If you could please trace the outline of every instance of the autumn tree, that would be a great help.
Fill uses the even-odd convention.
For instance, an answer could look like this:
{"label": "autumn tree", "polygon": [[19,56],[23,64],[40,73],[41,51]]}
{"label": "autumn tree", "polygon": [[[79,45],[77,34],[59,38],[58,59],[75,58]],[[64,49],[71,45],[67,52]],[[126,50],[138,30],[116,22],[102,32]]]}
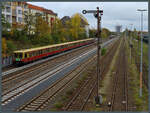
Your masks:
{"label": "autumn tree", "polygon": [[27,34],[29,38],[31,38],[31,34],[33,30],[34,25],[36,24],[35,21],[36,15],[31,14],[33,13],[27,12],[23,15],[25,16],[24,20],[25,24],[24,29],[23,29],[26,34]]}
{"label": "autumn tree", "polygon": [[111,33],[108,29],[104,28],[103,27],[101,35],[103,39],[104,38],[108,38],[111,34]]}
{"label": "autumn tree", "polygon": [[51,33],[51,29],[47,22],[45,21],[47,20],[44,20],[42,15],[38,15],[40,16],[36,16],[35,21],[35,25],[33,26],[34,30],[33,28],[34,36],[33,40],[32,38],[33,44],[37,44],[44,45],[51,44],[52,38],[50,34]]}
{"label": "autumn tree", "polygon": [[2,57],[5,57],[6,56],[7,46],[6,39],[4,38],[2,38]]}
{"label": "autumn tree", "polygon": [[95,29],[90,29],[89,32],[89,37],[92,38],[96,37],[97,30]]}
{"label": "autumn tree", "polygon": [[37,16],[36,18],[36,22],[34,27],[35,27],[34,31],[36,36],[41,37],[45,35],[50,34],[50,30],[51,32],[50,28],[51,29],[49,25],[47,23],[42,17],[43,16]]}
{"label": "autumn tree", "polygon": [[132,34],[133,38],[136,38],[134,39],[138,38],[138,33],[134,27],[134,30]]}
{"label": "autumn tree", "polygon": [[71,30],[72,37],[74,37],[74,41],[75,40],[79,39],[79,33],[83,32],[83,28],[81,28],[81,19],[79,14],[75,14],[71,19],[71,27],[70,32]]}

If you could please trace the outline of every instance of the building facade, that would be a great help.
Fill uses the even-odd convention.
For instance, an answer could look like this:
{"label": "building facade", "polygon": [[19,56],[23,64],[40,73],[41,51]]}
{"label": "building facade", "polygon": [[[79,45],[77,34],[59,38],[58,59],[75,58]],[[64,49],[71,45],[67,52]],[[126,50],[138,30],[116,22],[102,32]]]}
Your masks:
{"label": "building facade", "polygon": [[46,9],[42,7],[37,6],[30,4],[28,4],[29,14],[35,15],[38,14],[42,16],[45,21],[46,21],[48,25],[52,26],[55,19],[56,19],[57,15],[56,13],[55,13],[51,10]]}
{"label": "building facade", "polygon": [[45,20],[51,27],[53,23],[57,16],[57,14],[50,10],[46,9],[42,7],[37,6],[24,2],[4,2],[3,4],[2,13],[7,21],[8,22],[10,23],[12,27],[17,27],[15,28],[21,29],[26,23],[25,19],[25,15],[29,14],[27,13],[35,15],[36,14],[40,14],[42,15],[44,20]]}

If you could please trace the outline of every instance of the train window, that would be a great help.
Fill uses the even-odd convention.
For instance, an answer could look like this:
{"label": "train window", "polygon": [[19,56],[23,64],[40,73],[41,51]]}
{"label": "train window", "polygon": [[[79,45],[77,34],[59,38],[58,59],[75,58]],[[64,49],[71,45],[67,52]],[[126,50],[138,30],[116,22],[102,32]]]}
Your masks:
{"label": "train window", "polygon": [[49,52],[52,52],[53,47],[51,48],[49,48]]}
{"label": "train window", "polygon": [[48,48],[48,52],[50,52],[50,48]]}
{"label": "train window", "polygon": [[36,56],[36,51],[35,52],[34,50],[33,55]]}
{"label": "train window", "polygon": [[18,53],[18,57],[21,58],[22,58],[22,53]]}
{"label": "train window", "polygon": [[27,53],[25,53],[25,58],[27,58]]}
{"label": "train window", "polygon": [[29,55],[31,57],[32,57],[30,52]]}
{"label": "train window", "polygon": [[36,57],[38,55],[38,51],[36,51]]}
{"label": "train window", "polygon": [[14,57],[17,57],[17,53],[14,53]]}

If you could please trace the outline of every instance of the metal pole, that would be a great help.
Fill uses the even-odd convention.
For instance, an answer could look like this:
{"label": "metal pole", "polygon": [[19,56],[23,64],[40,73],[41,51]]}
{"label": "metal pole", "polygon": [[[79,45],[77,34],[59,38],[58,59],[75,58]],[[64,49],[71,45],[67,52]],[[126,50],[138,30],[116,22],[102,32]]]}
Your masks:
{"label": "metal pole", "polygon": [[99,80],[100,74],[100,63],[99,65],[100,61],[99,58],[100,60],[100,22],[99,11],[99,7],[97,7],[97,35],[98,33],[97,37],[98,35],[97,39],[98,37],[97,48],[97,98],[99,94],[99,82],[100,78]]}
{"label": "metal pole", "polygon": [[103,15],[103,10],[99,10],[99,7],[97,7],[97,10],[83,10],[82,13],[84,14],[89,13],[93,13],[94,15],[97,19],[97,91],[95,99],[96,103],[96,104],[100,104],[102,101],[102,96],[100,95],[99,97],[99,88],[100,74],[100,48],[101,50],[100,41],[100,37],[101,31],[100,27],[101,15]]}
{"label": "metal pole", "polygon": [[141,11],[141,56],[140,69],[140,98],[142,95],[142,75],[143,73],[142,66],[143,62],[142,64],[143,52],[143,34],[142,36],[143,28],[143,11]]}
{"label": "metal pole", "polygon": [[143,69],[142,71],[143,67],[142,68],[143,64],[143,61],[142,63],[143,55],[143,34],[142,36],[143,28],[143,12],[148,10],[143,9],[139,9],[137,10],[141,12],[141,56],[140,69],[140,93],[139,91],[140,95],[139,93],[140,97],[142,97],[142,75],[143,77],[142,73],[143,75]]}

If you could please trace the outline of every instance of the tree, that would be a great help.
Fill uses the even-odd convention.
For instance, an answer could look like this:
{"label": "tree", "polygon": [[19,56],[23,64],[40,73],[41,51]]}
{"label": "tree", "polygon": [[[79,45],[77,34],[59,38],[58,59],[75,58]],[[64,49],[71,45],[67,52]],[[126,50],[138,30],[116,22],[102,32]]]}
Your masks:
{"label": "tree", "polygon": [[138,37],[138,31],[137,33],[136,29],[135,27],[132,35],[134,39],[137,39]]}
{"label": "tree", "polygon": [[16,47],[14,43],[10,40],[8,40],[7,43],[7,54],[9,54],[9,55],[13,53],[14,50],[16,50]]}
{"label": "tree", "polygon": [[33,30],[34,34],[34,38],[32,39],[32,43],[35,44],[44,45],[45,44],[46,45],[52,43],[50,42],[49,43],[46,41],[50,41],[51,40],[49,39],[45,40],[47,39],[45,39],[47,35],[48,38],[52,37],[49,35],[51,35],[50,32],[51,34],[51,29],[49,25],[47,23],[43,18],[42,15],[38,15],[40,16],[36,16],[35,21],[35,23],[33,27],[34,29]]}
{"label": "tree", "polygon": [[33,28],[36,23],[35,22],[36,15],[31,14],[33,13],[28,12],[24,14],[25,18],[24,19],[25,24],[24,29],[23,29],[26,34],[27,34],[30,39],[31,37],[31,33],[34,31]]}
{"label": "tree", "polygon": [[102,36],[101,34],[102,38],[108,38],[111,34],[111,33],[107,28],[103,28],[102,31]]}
{"label": "tree", "polygon": [[89,37],[92,38],[96,37],[96,34],[97,30],[95,29],[90,29],[89,32]]}
{"label": "tree", "polygon": [[5,57],[7,52],[6,53],[7,49],[7,46],[6,39],[4,38],[2,38],[2,57]]}
{"label": "tree", "polygon": [[61,22],[60,19],[56,18],[52,28],[52,36],[55,43],[59,43],[66,42],[67,41],[69,36],[68,37],[69,34],[68,29],[70,28],[69,25],[70,24],[67,24],[67,28],[64,27]]}
{"label": "tree", "polygon": [[81,19],[79,14],[75,14],[71,19],[71,29],[70,29],[72,36],[74,39],[74,40],[78,40],[80,38],[79,35],[81,33],[85,31],[83,30],[85,29],[81,28]]}

